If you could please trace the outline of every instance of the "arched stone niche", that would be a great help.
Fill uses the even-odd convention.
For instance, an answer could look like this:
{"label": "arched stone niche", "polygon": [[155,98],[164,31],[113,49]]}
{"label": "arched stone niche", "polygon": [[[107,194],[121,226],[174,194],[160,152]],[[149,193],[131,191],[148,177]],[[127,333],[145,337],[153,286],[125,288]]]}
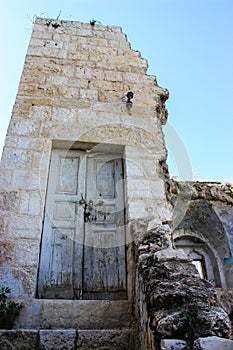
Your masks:
{"label": "arched stone niche", "polygon": [[224,272],[223,265],[220,258],[218,253],[213,246],[208,243],[198,232],[186,232],[185,234],[181,231],[176,231],[174,235],[174,244],[177,249],[183,249],[190,259],[191,260],[198,262],[200,261],[201,277],[205,278],[212,283],[217,287],[226,288],[226,285]]}
{"label": "arched stone niche", "polygon": [[207,279],[217,287],[226,288],[230,287],[228,284],[226,277],[226,269],[224,263],[225,259],[229,257],[229,242],[225,231],[223,225],[211,204],[202,199],[199,199],[191,201],[187,210],[182,220],[174,230],[173,233],[173,239],[176,247],[184,249],[191,259],[195,259],[195,254],[203,259],[205,267]]}

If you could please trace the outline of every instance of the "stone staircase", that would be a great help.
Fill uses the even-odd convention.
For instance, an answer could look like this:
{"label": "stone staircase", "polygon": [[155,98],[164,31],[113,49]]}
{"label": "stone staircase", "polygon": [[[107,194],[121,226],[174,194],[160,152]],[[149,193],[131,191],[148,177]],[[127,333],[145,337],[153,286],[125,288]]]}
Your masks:
{"label": "stone staircase", "polygon": [[24,303],[24,307],[19,318],[15,324],[15,330],[4,330],[0,331],[0,350],[37,350],[41,349],[46,350],[89,350],[93,349],[106,350],[133,350],[137,349],[136,335],[135,330],[135,318],[132,311],[132,303],[128,301],[88,300],[77,301],[65,300],[37,300],[33,299]]}

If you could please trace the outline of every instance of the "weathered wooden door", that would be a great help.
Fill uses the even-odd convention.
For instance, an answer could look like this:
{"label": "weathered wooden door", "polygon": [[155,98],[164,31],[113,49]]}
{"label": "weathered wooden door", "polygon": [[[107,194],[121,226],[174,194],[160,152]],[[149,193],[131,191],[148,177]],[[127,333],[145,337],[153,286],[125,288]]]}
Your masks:
{"label": "weathered wooden door", "polygon": [[83,297],[86,299],[120,299],[126,297],[126,279],[125,256],[124,206],[123,193],[123,174],[122,161],[119,155],[114,155],[96,154],[87,158],[87,186],[86,188],[87,200],[92,202],[90,210],[92,223],[85,222],[84,253]]}
{"label": "weathered wooden door", "polygon": [[38,284],[38,294],[40,298],[85,299],[122,299],[127,297],[126,292],[125,230],[124,225],[123,174],[121,155],[115,154],[91,153],[72,150],[57,150],[52,153],[49,177],[41,248]]}

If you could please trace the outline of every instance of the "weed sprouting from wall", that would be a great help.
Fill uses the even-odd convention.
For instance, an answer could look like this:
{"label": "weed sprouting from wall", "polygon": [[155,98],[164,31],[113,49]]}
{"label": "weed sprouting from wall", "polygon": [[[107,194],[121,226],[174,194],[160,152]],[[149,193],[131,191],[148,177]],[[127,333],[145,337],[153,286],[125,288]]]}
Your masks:
{"label": "weed sprouting from wall", "polygon": [[7,300],[8,298],[7,294],[11,294],[11,289],[8,287],[2,287],[0,291],[0,329],[12,329],[16,317],[19,316],[20,311],[23,307],[23,303],[19,303],[9,300]]}

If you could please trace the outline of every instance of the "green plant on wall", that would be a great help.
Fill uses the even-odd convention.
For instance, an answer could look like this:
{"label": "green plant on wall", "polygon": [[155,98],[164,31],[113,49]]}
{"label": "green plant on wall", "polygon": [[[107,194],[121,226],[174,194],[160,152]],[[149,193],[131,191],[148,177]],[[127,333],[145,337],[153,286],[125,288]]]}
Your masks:
{"label": "green plant on wall", "polygon": [[11,289],[8,287],[2,287],[0,291],[0,329],[12,329],[16,317],[19,316],[20,311],[23,307],[23,303],[19,303],[9,300],[7,300],[8,296],[6,295],[11,293]]}
{"label": "green plant on wall", "polygon": [[197,303],[195,302],[191,303],[193,304],[186,305],[186,307],[182,309],[182,314],[184,322],[184,339],[187,340],[188,343],[192,343],[194,341],[195,337],[195,326],[197,322],[197,319],[199,311],[199,307]]}

